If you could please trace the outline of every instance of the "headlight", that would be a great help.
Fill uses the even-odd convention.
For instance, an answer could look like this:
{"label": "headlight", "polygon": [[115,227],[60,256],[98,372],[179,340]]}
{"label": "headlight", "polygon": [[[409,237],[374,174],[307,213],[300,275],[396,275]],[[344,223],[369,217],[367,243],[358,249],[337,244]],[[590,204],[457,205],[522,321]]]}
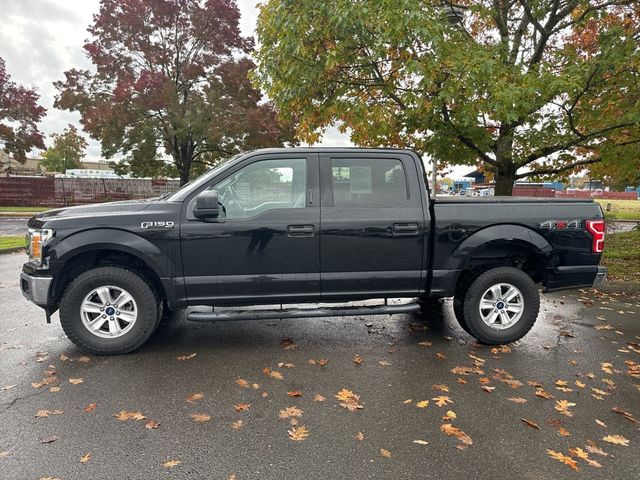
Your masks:
{"label": "headlight", "polygon": [[54,235],[54,231],[51,229],[29,229],[27,236],[28,253],[29,259],[38,261],[42,264],[42,255],[43,247],[47,241],[51,239]]}

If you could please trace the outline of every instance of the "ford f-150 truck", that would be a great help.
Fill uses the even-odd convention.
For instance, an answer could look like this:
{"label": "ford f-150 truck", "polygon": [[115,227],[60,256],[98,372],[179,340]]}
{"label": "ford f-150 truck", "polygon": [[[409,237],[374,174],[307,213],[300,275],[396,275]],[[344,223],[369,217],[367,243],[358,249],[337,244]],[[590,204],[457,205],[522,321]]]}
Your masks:
{"label": "ford f-150 truck", "polygon": [[[487,344],[504,344],[522,338],[532,327],[539,312],[539,292],[596,285],[605,280],[606,268],[598,266],[603,250],[605,227],[601,208],[590,200],[491,197],[470,199],[429,197],[422,159],[413,151],[395,149],[295,148],[261,150],[237,155],[171,194],[159,198],[55,209],[29,219],[28,258],[20,275],[23,296],[45,309],[47,320],[58,310],[63,329],[74,344],[94,354],[122,354],[140,347],[153,333],[165,311],[192,306],[208,306],[187,311],[187,319],[195,321],[405,313],[418,311],[433,300],[452,296],[455,315],[461,326],[476,339]],[[289,304],[291,308],[251,309],[247,306]],[[343,305],[370,299],[385,299],[384,304]],[[388,303],[389,298],[412,299],[403,303]]]}

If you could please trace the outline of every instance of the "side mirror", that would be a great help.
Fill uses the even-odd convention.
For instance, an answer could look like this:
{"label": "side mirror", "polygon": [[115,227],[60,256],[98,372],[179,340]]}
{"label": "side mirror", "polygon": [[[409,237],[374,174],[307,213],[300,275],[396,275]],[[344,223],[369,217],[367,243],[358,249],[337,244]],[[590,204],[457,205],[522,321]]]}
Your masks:
{"label": "side mirror", "polygon": [[196,204],[193,212],[195,217],[201,219],[215,218],[219,216],[220,211],[220,207],[218,199],[218,192],[215,190],[206,190],[199,195],[196,199]]}

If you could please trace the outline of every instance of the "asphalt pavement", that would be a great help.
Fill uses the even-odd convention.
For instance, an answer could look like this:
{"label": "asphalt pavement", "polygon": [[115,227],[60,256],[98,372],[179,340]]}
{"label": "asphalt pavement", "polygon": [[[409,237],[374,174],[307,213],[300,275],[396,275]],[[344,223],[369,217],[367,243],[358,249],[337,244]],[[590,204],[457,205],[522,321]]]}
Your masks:
{"label": "asphalt pavement", "polygon": [[494,348],[479,345],[456,325],[449,301],[428,315],[410,315],[192,324],[181,314],[163,323],[153,338],[136,353],[115,357],[86,356],[66,339],[55,314],[52,325],[46,325],[42,311],[22,298],[17,278],[24,254],[0,255],[0,478],[7,479],[305,479],[544,479],[549,478],[638,479],[640,394],[640,293],[607,294],[588,291],[545,295],[539,320],[528,336],[510,347]]}
{"label": "asphalt pavement", "polygon": [[4,217],[0,216],[0,236],[4,236],[25,235],[27,232],[27,223],[30,217]]}

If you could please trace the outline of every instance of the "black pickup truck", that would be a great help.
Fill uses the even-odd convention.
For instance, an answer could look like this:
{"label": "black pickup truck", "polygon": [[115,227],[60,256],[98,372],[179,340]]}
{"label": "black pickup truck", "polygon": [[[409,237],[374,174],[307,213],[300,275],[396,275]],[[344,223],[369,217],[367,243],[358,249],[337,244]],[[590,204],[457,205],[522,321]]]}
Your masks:
{"label": "black pickup truck", "polygon": [[[192,321],[405,313],[414,312],[441,298],[454,296],[454,312],[463,329],[480,341],[489,344],[509,343],[521,338],[532,328],[539,311],[539,292],[596,285],[603,282],[607,269],[598,266],[603,250],[605,226],[601,208],[590,200],[565,200],[491,197],[472,199],[454,197],[430,200],[422,160],[413,151],[389,149],[352,149],[297,148],[261,150],[238,155],[172,193],[160,198],[57,209],[39,214],[29,220],[29,259],[20,275],[23,295],[46,310],[47,321],[59,309],[62,327],[73,343],[94,354],[128,353],[142,345],[156,329],[164,312],[188,306],[214,307],[188,310],[187,318]],[[295,304],[291,308],[247,309],[249,305]],[[349,305],[343,303],[380,298],[379,304]],[[403,303],[388,303],[389,298],[412,299]]]}

